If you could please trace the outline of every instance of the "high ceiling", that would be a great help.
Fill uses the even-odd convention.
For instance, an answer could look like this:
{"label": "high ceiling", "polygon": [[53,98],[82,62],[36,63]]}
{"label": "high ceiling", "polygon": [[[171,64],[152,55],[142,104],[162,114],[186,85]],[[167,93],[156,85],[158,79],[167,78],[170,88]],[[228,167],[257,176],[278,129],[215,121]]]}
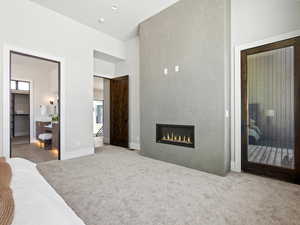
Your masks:
{"label": "high ceiling", "polygon": [[[74,0],[30,0],[43,6],[58,12],[59,13],[69,17],[81,23],[108,34],[118,39],[123,40],[129,39],[137,34],[138,24],[154,15],[180,0]],[[102,19],[104,22],[100,23]],[[118,9],[112,9],[116,7]]]}

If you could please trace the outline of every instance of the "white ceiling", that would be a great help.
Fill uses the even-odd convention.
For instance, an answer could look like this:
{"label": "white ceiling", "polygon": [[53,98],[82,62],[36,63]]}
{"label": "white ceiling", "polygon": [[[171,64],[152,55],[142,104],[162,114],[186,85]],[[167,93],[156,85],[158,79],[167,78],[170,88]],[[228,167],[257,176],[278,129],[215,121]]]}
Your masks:
{"label": "white ceiling", "polygon": [[[126,40],[136,35],[137,33],[138,24],[180,0],[30,0],[43,6],[58,12],[75,20],[83,24],[87,25],[121,40]],[[114,12],[112,8],[113,3],[117,5],[118,9]],[[98,19],[103,18],[105,19],[104,23],[99,24]]]}

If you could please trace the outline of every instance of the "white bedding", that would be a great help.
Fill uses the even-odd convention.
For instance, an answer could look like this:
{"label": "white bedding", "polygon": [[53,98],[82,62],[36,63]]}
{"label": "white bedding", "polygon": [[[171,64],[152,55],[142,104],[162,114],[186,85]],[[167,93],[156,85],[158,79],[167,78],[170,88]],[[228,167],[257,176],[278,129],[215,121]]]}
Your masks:
{"label": "white bedding", "polygon": [[13,225],[84,225],[83,221],[75,214],[72,210],[39,173],[36,168],[36,165],[24,159],[15,158],[8,161],[12,168],[13,174],[12,187],[15,203],[15,213]]}

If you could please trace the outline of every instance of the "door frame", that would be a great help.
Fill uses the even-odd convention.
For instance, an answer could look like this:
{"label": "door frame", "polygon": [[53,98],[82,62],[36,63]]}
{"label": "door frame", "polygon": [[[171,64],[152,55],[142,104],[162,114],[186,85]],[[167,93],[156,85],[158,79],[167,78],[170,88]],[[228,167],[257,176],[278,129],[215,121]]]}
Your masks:
{"label": "door frame", "polygon": [[232,73],[230,82],[231,86],[230,96],[231,100],[231,106],[230,111],[231,117],[230,121],[231,127],[231,141],[230,139],[231,145],[231,170],[237,172],[242,172],[241,159],[241,99],[241,52],[244,50],[260,46],[271,43],[288,39],[300,36],[300,30],[296,30],[288,33],[286,33],[261,40],[253,42],[235,46],[234,47],[232,55]]}
{"label": "door frame", "polygon": [[[300,135],[300,105],[296,99],[300,100],[300,67],[298,62],[300,62],[300,36],[288,39],[263,45],[257,47],[246,49],[241,52],[241,137],[241,145],[242,167],[243,171],[252,173],[271,177],[296,183],[300,181]],[[248,113],[248,91],[247,62],[247,56],[288,47],[290,47],[293,46],[295,55],[294,60],[294,75],[295,79],[294,86],[294,93],[295,99],[294,104],[295,112],[294,110],[295,126],[295,141],[294,152],[295,168],[293,169],[286,168],[273,166],[272,165],[260,164],[248,161]]]}
{"label": "door frame", "polygon": [[[130,76],[128,75],[114,76],[96,75],[92,76],[95,77],[96,77],[112,81],[112,80],[121,79],[127,78],[128,80],[128,145],[127,147],[131,149],[136,149],[131,147],[132,144],[130,142],[130,95]],[[109,143],[111,143],[111,94],[109,97],[109,119],[108,123],[109,127]],[[105,102],[103,107],[104,109],[105,112],[105,104],[106,106]],[[103,119],[105,124],[105,116]]]}
{"label": "door frame", "polygon": [[59,144],[60,148],[59,149],[58,160],[65,159],[65,143],[65,111],[66,113],[65,106],[66,99],[65,94],[65,88],[66,84],[65,79],[65,61],[62,57],[53,56],[49,54],[33,50],[26,49],[9,45],[4,45],[3,52],[3,119],[2,131],[3,133],[3,141],[2,145],[4,157],[9,158],[11,157],[11,151],[10,128],[10,90],[11,68],[11,54],[14,53],[26,56],[53,62],[58,63],[59,67],[58,72],[58,82],[59,108],[59,121],[60,127]]}

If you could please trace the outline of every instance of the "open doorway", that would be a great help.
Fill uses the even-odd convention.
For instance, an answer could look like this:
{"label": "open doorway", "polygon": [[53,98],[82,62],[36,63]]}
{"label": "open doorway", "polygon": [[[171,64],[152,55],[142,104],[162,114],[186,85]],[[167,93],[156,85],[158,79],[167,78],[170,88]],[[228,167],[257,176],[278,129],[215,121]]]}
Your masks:
{"label": "open doorway", "polygon": [[9,108],[10,114],[10,157],[24,158],[36,163],[60,159],[60,70],[60,62],[21,53],[20,52],[10,51],[10,104]]}
{"label": "open doorway", "polygon": [[129,128],[128,124],[129,112],[129,102],[128,98],[129,88],[128,76],[121,77],[110,79],[97,76],[94,76],[94,90],[93,113],[93,124],[94,140],[95,148],[103,147],[101,146],[106,145],[114,145],[128,148],[129,142]]}
{"label": "open doorway", "polygon": [[[93,127],[94,143],[96,148],[101,147],[104,145],[104,136],[106,136],[105,141],[106,139],[106,144],[109,144],[109,141],[107,141],[108,137],[107,136],[107,129],[104,129],[104,123],[106,126],[107,120],[109,118],[104,119],[105,114],[104,110],[104,104],[107,103],[108,99],[104,92],[104,87],[105,79],[101,77],[94,76],[93,85],[94,90],[93,91],[94,95],[93,104]],[[106,111],[108,107],[105,107]]]}

